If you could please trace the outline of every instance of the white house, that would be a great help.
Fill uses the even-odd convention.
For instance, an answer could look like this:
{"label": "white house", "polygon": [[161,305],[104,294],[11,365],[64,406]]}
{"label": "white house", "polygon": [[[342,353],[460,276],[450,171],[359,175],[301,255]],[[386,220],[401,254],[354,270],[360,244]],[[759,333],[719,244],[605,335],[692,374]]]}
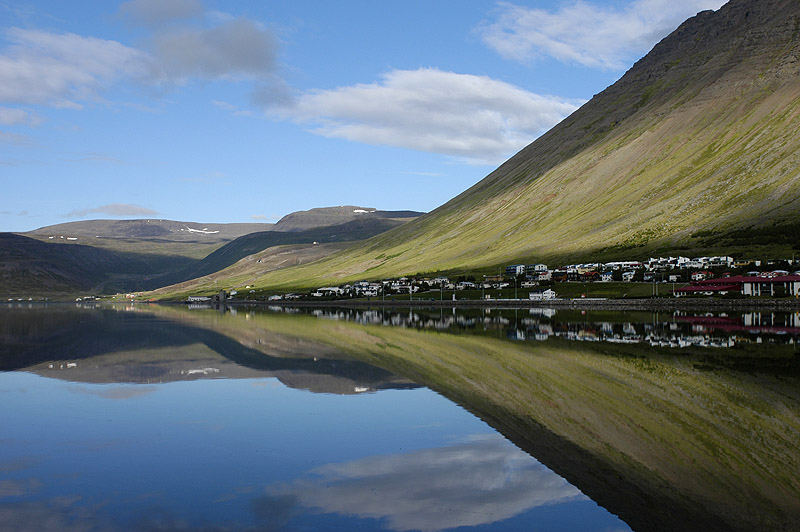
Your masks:
{"label": "white house", "polygon": [[529,292],[529,300],[537,301],[548,300],[552,300],[556,298],[556,292],[551,289],[548,289],[542,292]]}

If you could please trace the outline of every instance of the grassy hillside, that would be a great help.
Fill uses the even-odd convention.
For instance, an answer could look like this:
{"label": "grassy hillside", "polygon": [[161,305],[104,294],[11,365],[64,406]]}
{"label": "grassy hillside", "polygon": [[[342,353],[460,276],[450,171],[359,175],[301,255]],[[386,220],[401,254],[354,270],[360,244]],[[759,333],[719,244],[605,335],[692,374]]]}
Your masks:
{"label": "grassy hillside", "polygon": [[424,217],[315,263],[265,274],[257,284],[273,288],[308,287],[348,280],[427,272],[475,269],[519,261],[557,262],[585,259],[638,258],[657,253],[701,254],[720,252],[753,257],[790,256],[800,247],[797,219],[800,209],[800,91],[800,3],[795,0],[733,0],[716,12],[703,12],[685,22],[615,83],[464,193]]}
{"label": "grassy hillside", "polygon": [[80,244],[62,245],[47,243],[13,233],[0,233],[0,297],[35,297],[77,293],[83,291],[119,291],[135,286],[153,270],[184,268],[192,260],[178,256],[165,256],[117,252]]}
{"label": "grassy hillside", "polygon": [[550,341],[542,343],[512,342],[481,336],[449,334],[396,327],[373,326],[301,316],[250,313],[247,317],[156,307],[151,311],[170,319],[219,332],[255,350],[262,350],[263,341],[282,337],[320,345],[319,350],[335,348],[352,357],[426,385],[473,412],[637,530],[674,530],[693,529],[716,530],[794,530],[800,510],[800,482],[795,473],[799,469],[800,401],[797,360],[790,353],[765,350],[761,355],[734,349],[723,354],[607,344]]}
{"label": "grassy hillside", "polygon": [[[355,240],[372,236],[380,231],[370,232],[364,229],[372,222],[383,231],[424,214],[412,211],[383,211],[355,206],[318,208],[290,213],[276,223],[203,223],[156,219],[110,220],[91,220],[71,222],[44,227],[22,234],[48,243],[69,244],[82,244],[117,251],[158,255],[178,255],[196,259],[202,259],[225,244],[248,234],[263,232],[300,232],[354,222],[349,226],[342,227],[341,233],[352,231],[354,235],[345,239]],[[286,241],[276,242],[280,244],[305,242],[287,237]],[[263,247],[250,252],[260,251]]]}
{"label": "grassy hillside", "polygon": [[377,217],[360,217],[347,223],[301,230],[277,230],[256,232],[242,236],[224,245],[208,255],[203,260],[159,282],[166,284],[170,278],[175,283],[212,274],[228,267],[246,257],[276,246],[302,244],[348,242],[366,239],[405,223],[409,219],[401,219]]}
{"label": "grassy hillside", "polygon": [[137,219],[135,220],[91,220],[71,222],[44,227],[22,234],[48,243],[67,244],[82,244],[116,251],[158,255],[178,255],[196,259],[201,259],[217,248],[234,239],[249,233],[271,229],[275,224],[257,223],[209,224],[157,219]]}
{"label": "grassy hillside", "polygon": [[[207,224],[166,220],[92,220],[48,226],[23,234],[1,234],[0,245],[0,296],[16,296],[73,295],[79,292],[109,293],[151,289],[200,277],[223,269],[252,254],[270,248],[292,244],[332,243],[364,239],[402,224],[420,214],[410,211],[378,211],[356,207],[331,207],[293,213],[276,224]],[[321,246],[312,250],[300,245],[295,252],[286,248],[267,253],[257,269],[259,273],[324,257],[342,246]]]}
{"label": "grassy hillside", "polygon": [[153,290],[147,293],[147,298],[155,298],[184,299],[190,295],[209,290],[217,291],[221,289],[229,290],[235,288],[239,290],[249,285],[253,285],[267,273],[285,268],[298,266],[316,261],[352,246],[352,241],[342,243],[331,243],[315,245],[311,244],[302,244],[274,246],[248,256],[226,268],[205,276],[188,280]]}
{"label": "grassy hillside", "polygon": [[381,223],[385,220],[399,220],[408,221],[425,213],[413,211],[383,211],[369,208],[354,206],[341,206],[337,207],[318,208],[292,213],[281,218],[275,225],[274,230],[279,231],[302,231],[318,227],[338,225],[354,221]]}

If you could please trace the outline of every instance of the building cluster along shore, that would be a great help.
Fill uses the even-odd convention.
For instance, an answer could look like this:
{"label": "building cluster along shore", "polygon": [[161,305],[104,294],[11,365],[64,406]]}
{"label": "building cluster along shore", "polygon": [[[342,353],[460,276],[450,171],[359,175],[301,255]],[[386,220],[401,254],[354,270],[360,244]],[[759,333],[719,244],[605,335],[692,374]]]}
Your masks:
{"label": "building cluster along shore", "polygon": [[[800,260],[791,259],[769,260],[736,260],[728,256],[693,257],[654,257],[643,261],[637,260],[572,264],[551,268],[544,263],[507,265],[494,274],[425,277],[420,275],[378,280],[365,280],[337,285],[322,286],[306,292],[264,293],[249,285],[237,288],[213,297],[274,301],[287,300],[343,300],[357,298],[385,298],[403,297],[423,299],[513,299],[552,300],[559,297],[559,290],[564,289],[571,283],[625,284],[646,283],[654,285],[665,284],[671,285],[665,290],[653,290],[652,295],[683,297],[693,296],[800,297]],[[187,302],[200,303],[212,300],[211,296],[190,296]]]}

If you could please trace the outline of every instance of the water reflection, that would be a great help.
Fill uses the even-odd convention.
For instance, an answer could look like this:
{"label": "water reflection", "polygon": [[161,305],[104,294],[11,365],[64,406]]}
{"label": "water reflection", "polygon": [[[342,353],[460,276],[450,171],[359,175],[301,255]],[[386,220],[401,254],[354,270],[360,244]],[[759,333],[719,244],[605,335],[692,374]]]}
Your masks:
{"label": "water reflection", "polygon": [[[98,310],[83,304],[77,310],[58,306],[46,310],[33,308],[3,312],[0,324],[0,371],[22,369],[44,376],[79,382],[151,384],[219,378],[258,378],[275,377],[287,386],[322,393],[352,394],[379,390],[415,387],[411,381],[359,361],[342,358],[341,352],[326,346],[275,335],[259,340],[257,346],[247,346],[229,337],[204,328],[164,320],[134,307],[120,307]],[[128,389],[125,393],[142,393]]]}
{"label": "water reflection", "polygon": [[689,313],[685,311],[667,312],[630,312],[557,310],[547,308],[513,309],[450,310],[417,308],[404,311],[390,310],[333,308],[313,309],[271,306],[270,312],[312,315],[319,318],[345,321],[362,324],[456,332],[501,332],[510,340],[529,341],[545,341],[554,337],[574,341],[645,344],[655,347],[683,348],[692,346],[718,348],[732,347],[739,343],[766,343],[794,345],[800,336],[800,312],[719,312]]}
{"label": "water reflection", "polygon": [[[687,314],[537,311],[534,315],[513,310],[452,312],[418,309],[399,311],[332,310],[250,313],[250,320],[264,331],[280,331],[338,346],[363,359],[431,387],[475,413],[536,458],[638,530],[674,530],[689,527],[713,530],[796,529],[800,514],[800,367],[791,315],[719,313]],[[526,327],[550,327],[546,341],[536,341],[515,333],[527,319]]]}
{"label": "water reflection", "polygon": [[568,529],[626,529],[624,523],[585,497],[579,490],[454,403],[391,370],[376,365],[351,348],[364,342],[360,331],[347,331],[347,347],[300,334],[310,323],[283,323],[289,330],[277,333],[270,316],[249,313],[189,312],[176,308],[54,308],[0,309],[0,390],[5,406],[0,433],[0,530],[350,530],[354,529],[433,530],[478,526],[488,530],[524,529],[541,522]]}
{"label": "water reflection", "polygon": [[[236,528],[440,530],[464,525],[493,529],[600,530],[626,527],[613,513],[637,530],[794,530],[800,520],[800,366],[795,315],[785,314],[612,312],[418,309],[401,311],[237,309],[236,313],[174,307],[142,306],[116,310],[46,311],[19,309],[1,316],[1,369],[30,371],[56,380],[15,372],[1,375],[0,386],[11,408],[0,435],[10,463],[27,464],[3,474],[1,515],[28,515],[37,503],[68,519],[106,519],[101,528],[130,524],[147,512],[147,527],[186,528],[225,524]],[[152,496],[156,510],[145,512],[143,504],[81,491],[82,502],[64,502],[76,489],[56,489],[52,470],[84,476],[81,486],[118,482],[130,489],[124,473],[147,471],[135,495]],[[102,439],[75,446],[66,435],[95,433],[103,426]],[[47,431],[29,428],[36,416],[46,421]],[[320,396],[298,390],[334,392]],[[194,501],[178,495],[188,488]]]}
{"label": "water reflection", "polygon": [[370,457],[348,462],[325,465],[287,485],[269,488],[266,495],[253,503],[274,513],[274,505],[279,501],[282,514],[293,511],[284,504],[299,505],[327,513],[349,514],[385,520],[390,529],[402,531],[411,530],[433,531],[451,528],[483,525],[505,520],[540,506],[559,504],[585,498],[580,491],[503,439],[496,436],[485,436],[461,444],[403,454]]}

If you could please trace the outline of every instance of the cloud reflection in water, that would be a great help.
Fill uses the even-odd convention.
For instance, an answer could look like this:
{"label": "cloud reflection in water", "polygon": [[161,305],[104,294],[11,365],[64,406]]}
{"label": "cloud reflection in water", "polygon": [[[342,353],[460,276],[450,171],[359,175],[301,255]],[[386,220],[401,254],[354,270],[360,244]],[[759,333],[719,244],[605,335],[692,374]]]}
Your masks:
{"label": "cloud reflection in water", "polygon": [[[287,485],[269,488],[266,496],[253,501],[253,508],[271,507],[275,501],[290,502],[319,512],[352,515],[364,518],[385,519],[388,527],[396,531],[419,530],[428,532],[463,526],[477,526],[507,519],[536,507],[574,501],[584,497],[579,490],[498,435],[480,437],[461,444],[403,454],[370,457],[349,462],[326,465]],[[288,508],[279,511],[283,520],[288,517]]]}

